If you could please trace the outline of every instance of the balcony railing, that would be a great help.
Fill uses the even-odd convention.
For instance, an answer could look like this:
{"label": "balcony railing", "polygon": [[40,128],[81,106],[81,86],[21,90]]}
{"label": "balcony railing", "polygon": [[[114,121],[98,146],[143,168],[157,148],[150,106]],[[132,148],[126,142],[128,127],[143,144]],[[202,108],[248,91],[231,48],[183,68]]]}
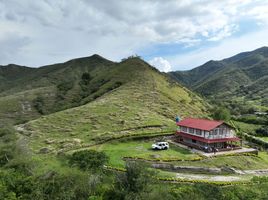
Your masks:
{"label": "balcony railing", "polygon": [[211,135],[204,137],[207,139],[214,139],[229,138],[233,138],[236,136],[233,134],[225,134],[223,135]]}
{"label": "balcony railing", "polygon": [[186,132],[182,131],[180,131],[187,134],[196,136],[201,137],[207,139],[217,139],[228,138],[232,138],[236,137],[234,133],[224,134],[219,134],[213,135],[209,134],[211,135],[207,135],[203,136],[205,135],[200,135]]}

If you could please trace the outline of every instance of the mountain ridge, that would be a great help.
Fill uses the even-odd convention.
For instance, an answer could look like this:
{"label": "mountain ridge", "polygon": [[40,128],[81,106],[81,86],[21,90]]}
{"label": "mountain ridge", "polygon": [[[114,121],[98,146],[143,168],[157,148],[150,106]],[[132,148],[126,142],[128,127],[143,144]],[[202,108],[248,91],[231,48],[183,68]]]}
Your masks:
{"label": "mountain ridge", "polygon": [[[249,102],[255,98],[253,95],[259,96],[257,104],[259,108],[268,106],[266,99],[268,98],[266,94],[268,91],[259,84],[258,85],[258,80],[262,79],[261,84],[268,84],[265,77],[268,76],[268,47],[262,47],[255,50],[247,52],[243,52],[228,58],[218,61],[209,61],[202,65],[193,69],[186,71],[178,71],[169,73],[175,80],[197,92],[207,97],[218,100],[223,98],[227,101],[237,100],[237,97],[244,98],[246,102]],[[251,85],[257,88],[255,94],[253,91]]]}
{"label": "mountain ridge", "polygon": [[[146,62],[137,57],[131,57],[118,63],[110,61],[98,55],[88,57],[73,59],[66,62],[32,69],[34,71],[24,76],[9,80],[1,86],[2,90],[0,94],[0,119],[10,120],[11,123],[22,123],[38,117],[74,107],[78,107],[94,101],[97,99],[110,92],[127,84],[131,91],[132,85],[138,85],[143,84],[142,87],[149,88],[153,91],[158,87],[162,87],[162,91],[157,92],[154,99],[151,95],[142,95],[142,100],[147,101],[153,101],[161,96],[163,103],[167,103],[167,108],[172,107],[177,110],[175,106],[179,101],[175,98],[182,99],[176,94],[171,94],[170,91],[182,92],[188,97],[183,102],[183,107],[189,107],[190,112],[194,112],[192,106],[189,102],[195,95],[190,91],[174,81],[164,73],[159,72],[157,69],[151,66]],[[161,86],[153,77],[158,77],[157,79],[165,86]],[[205,110],[205,103],[200,103],[200,107]],[[204,102],[198,96],[196,102]],[[196,114],[204,112],[197,109]],[[169,114],[169,117],[176,114]],[[150,94],[150,89],[146,91]],[[187,113],[186,108],[184,113]]]}

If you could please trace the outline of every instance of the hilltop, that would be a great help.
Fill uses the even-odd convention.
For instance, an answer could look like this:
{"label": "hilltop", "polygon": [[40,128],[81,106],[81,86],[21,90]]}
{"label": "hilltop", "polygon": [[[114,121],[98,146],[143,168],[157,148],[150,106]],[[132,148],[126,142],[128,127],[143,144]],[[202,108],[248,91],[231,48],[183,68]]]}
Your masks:
{"label": "hilltop", "polygon": [[[120,87],[127,87],[126,91],[141,90],[147,88],[146,95],[142,96],[140,100],[145,101],[157,101],[157,99],[162,98],[167,110],[175,108],[173,112],[170,116],[176,114],[180,105],[184,111],[186,107],[190,106],[188,113],[201,113],[200,110],[205,110],[202,100],[193,93],[176,83],[171,81],[166,75],[159,72],[139,58],[131,58],[119,63],[112,62],[98,55],[94,55],[89,57],[74,59],[67,62],[35,68],[15,65],[1,66],[0,69],[1,85],[0,90],[0,123],[22,123],[38,117],[70,108],[84,105],[91,102],[107,93]],[[197,110],[192,109],[191,101],[202,102]],[[129,99],[134,94],[122,94],[123,98]]]}
{"label": "hilltop", "polygon": [[268,84],[268,47],[263,47],[250,52],[244,52],[223,60],[217,61],[210,61],[202,65],[191,70],[171,72],[170,75],[179,82],[189,87],[195,91],[205,96],[215,98],[219,100],[223,98],[228,101],[231,101],[242,104],[244,103],[249,104],[253,101],[255,106],[260,109],[268,107],[267,95],[268,93],[267,87],[264,86]]}
{"label": "hilltop", "polygon": [[[209,105],[198,96],[180,85],[139,58],[131,58],[124,61],[99,69],[97,74],[98,80],[105,80],[99,89],[93,95],[93,99],[90,99],[92,96],[91,92],[85,99],[89,99],[88,102],[78,107],[68,109],[41,117],[41,118],[31,121],[24,125],[24,129],[34,138],[38,139],[33,141],[33,149],[38,150],[46,145],[45,140],[55,140],[59,141],[51,144],[56,150],[62,148],[64,143],[68,144],[74,138],[81,140],[84,144],[91,144],[97,141],[101,141],[133,135],[146,135],[164,133],[172,133],[175,129],[174,117],[178,114],[181,116],[208,116],[208,111]],[[66,138],[69,138],[65,142],[57,143]]]}

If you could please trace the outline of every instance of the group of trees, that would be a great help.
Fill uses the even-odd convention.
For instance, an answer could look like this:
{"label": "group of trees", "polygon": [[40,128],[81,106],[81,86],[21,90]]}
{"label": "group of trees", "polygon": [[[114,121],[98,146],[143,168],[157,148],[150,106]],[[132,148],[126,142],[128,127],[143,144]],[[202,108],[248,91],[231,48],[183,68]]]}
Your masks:
{"label": "group of trees", "polygon": [[256,132],[257,137],[258,136],[268,137],[268,126],[263,126],[263,127],[256,129],[255,134]]}
{"label": "group of trees", "polygon": [[229,110],[223,107],[218,107],[220,108],[215,108],[213,111],[212,115],[213,119],[220,120],[222,120],[227,121],[231,119],[231,115]]}

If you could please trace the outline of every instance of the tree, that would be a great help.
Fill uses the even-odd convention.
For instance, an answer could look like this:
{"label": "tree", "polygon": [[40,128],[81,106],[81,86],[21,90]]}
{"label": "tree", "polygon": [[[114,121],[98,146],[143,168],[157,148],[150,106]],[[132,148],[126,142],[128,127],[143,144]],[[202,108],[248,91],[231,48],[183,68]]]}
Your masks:
{"label": "tree", "polygon": [[33,105],[37,111],[41,114],[44,114],[44,98],[41,96],[37,96],[33,101]]}
{"label": "tree", "polygon": [[69,158],[69,164],[73,166],[76,166],[85,171],[99,171],[101,168],[102,170],[103,165],[108,162],[108,158],[107,155],[102,152],[98,152],[94,150],[82,150],[84,151],[79,151],[72,154]]}
{"label": "tree", "polygon": [[13,159],[15,152],[15,147],[16,137],[15,133],[13,129],[8,127],[6,127],[0,129],[0,166],[2,166],[6,164],[12,159]]}
{"label": "tree", "polygon": [[155,172],[151,170],[148,169],[148,167],[141,163],[132,161],[126,163],[126,173],[118,173],[115,181],[114,188],[106,193],[104,199],[116,199],[120,200],[129,199],[141,199],[144,194],[150,192],[150,187],[149,187],[154,181]]}
{"label": "tree", "polygon": [[213,115],[212,115],[214,119],[218,120],[222,120],[226,121],[230,120],[231,116],[230,111],[227,109],[223,107],[219,107],[221,108],[217,108],[214,112]]}
{"label": "tree", "polygon": [[86,72],[84,73],[83,73],[81,77],[82,81],[82,84],[87,85],[88,85],[92,78],[90,74]]}
{"label": "tree", "polygon": [[57,88],[59,92],[63,93],[64,96],[69,90],[73,88],[74,84],[72,81],[69,81],[65,80],[63,81],[57,85]]}

